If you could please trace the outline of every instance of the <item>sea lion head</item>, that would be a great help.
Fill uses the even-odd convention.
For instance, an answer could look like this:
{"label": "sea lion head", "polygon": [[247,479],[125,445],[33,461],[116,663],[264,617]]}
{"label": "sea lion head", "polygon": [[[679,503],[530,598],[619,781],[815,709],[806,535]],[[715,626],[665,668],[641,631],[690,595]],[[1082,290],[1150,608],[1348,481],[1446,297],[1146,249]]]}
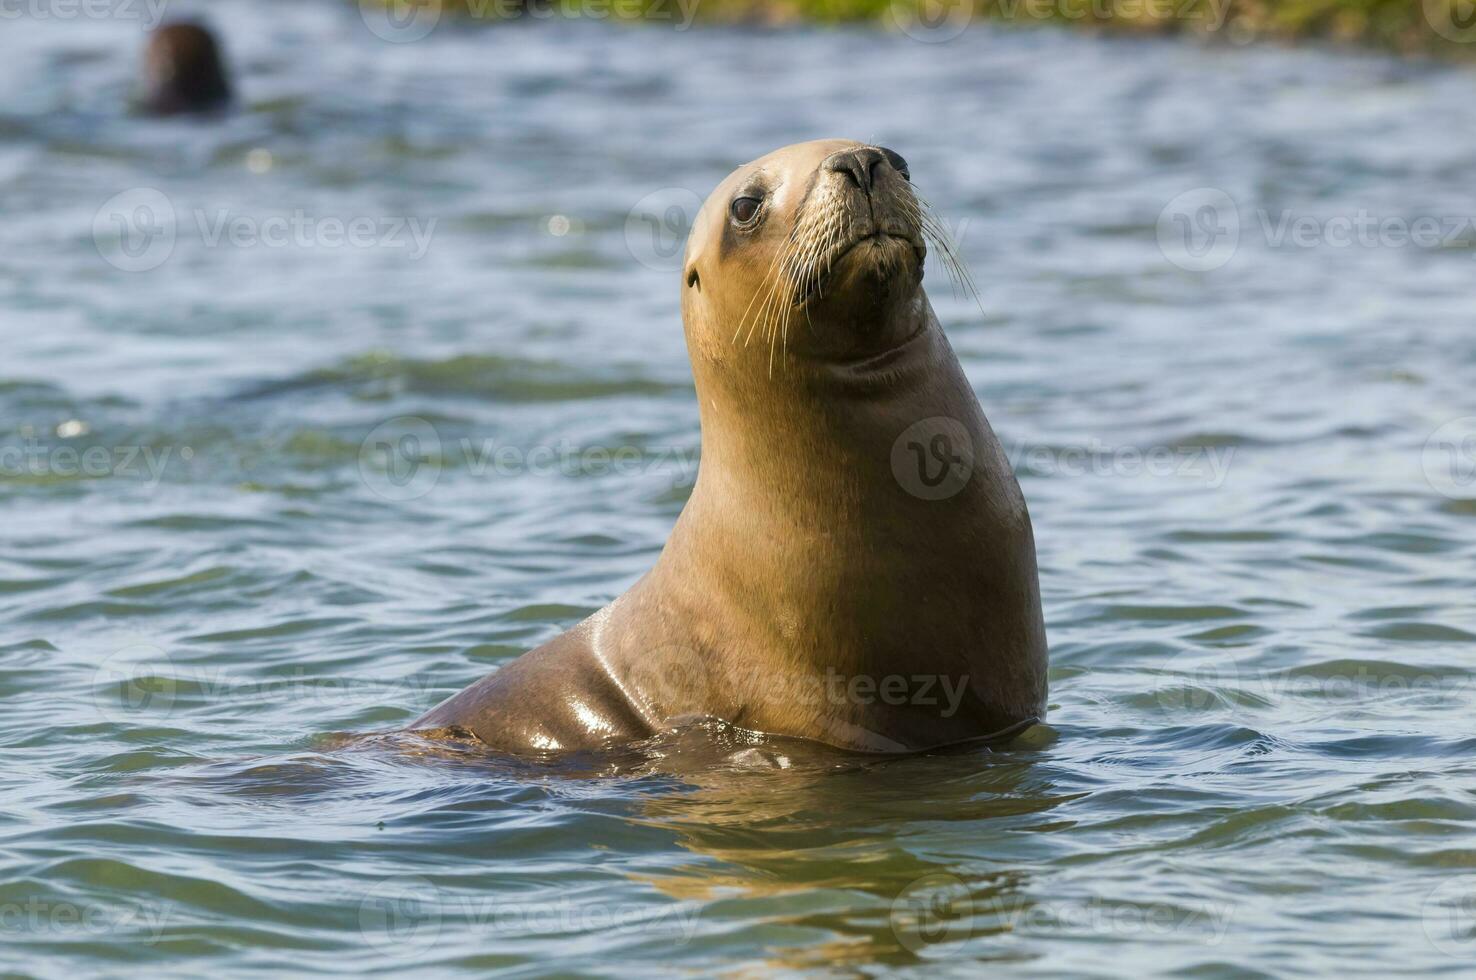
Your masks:
{"label": "sea lion head", "polygon": [[151,35],[145,57],[142,106],[146,112],[163,115],[216,111],[227,105],[231,99],[231,92],[219,46],[211,32],[199,23],[179,22],[162,26]]}
{"label": "sea lion head", "polygon": [[683,264],[683,311],[690,353],[697,358],[734,365],[756,356],[771,367],[782,358],[848,362],[871,358],[903,343],[927,323],[921,284],[929,220],[911,184],[907,161],[890,148],[834,138],[790,145],[737,168],[710,194],[692,227]]}

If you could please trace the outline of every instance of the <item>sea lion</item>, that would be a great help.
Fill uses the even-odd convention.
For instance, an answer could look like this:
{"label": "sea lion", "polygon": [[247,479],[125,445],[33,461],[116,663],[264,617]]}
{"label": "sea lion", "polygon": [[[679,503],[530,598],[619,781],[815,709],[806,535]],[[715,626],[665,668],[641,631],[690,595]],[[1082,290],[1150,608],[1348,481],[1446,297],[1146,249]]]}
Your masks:
{"label": "sea lion", "polygon": [[682,313],[700,409],[702,460],[693,491],[654,567],[625,593],[584,621],[456,694],[411,724],[410,729],[477,738],[498,750],[516,752],[584,749],[639,739],[703,718],[755,732],[804,738],[866,753],[910,751],[1013,733],[1045,715],[1047,654],[1031,525],[1021,490],[921,287],[927,233],[939,228],[914,194],[905,160],[892,150],[842,139],[790,145],[737,169],[706,200],[689,236],[682,272]]}
{"label": "sea lion", "polygon": [[151,35],[144,59],[141,108],[148,113],[159,115],[214,112],[225,108],[231,101],[232,93],[220,49],[212,33],[201,24],[190,22],[178,22],[162,26]]}

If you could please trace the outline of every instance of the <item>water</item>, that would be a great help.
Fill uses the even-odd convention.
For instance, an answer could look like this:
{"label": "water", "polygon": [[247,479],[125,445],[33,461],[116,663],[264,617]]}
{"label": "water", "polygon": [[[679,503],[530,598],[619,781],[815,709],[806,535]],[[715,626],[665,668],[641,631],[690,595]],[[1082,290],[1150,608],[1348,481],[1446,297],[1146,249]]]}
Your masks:
{"label": "water", "polygon": [[[212,2],[248,101],[220,125],[141,121],[120,114],[142,36],[134,23],[10,21],[0,35],[0,307],[2,311],[0,631],[0,966],[29,974],[427,971],[655,975],[744,969],[880,972],[1223,976],[1466,971],[1473,953],[1473,565],[1472,231],[1429,247],[1327,242],[1341,218],[1464,220],[1476,134],[1471,72],[1342,52],[1225,49],[976,28],[943,45],[863,30],[764,32],[560,23],[438,31],[419,44],[387,45],[366,31],[351,3]],[[340,733],[386,731],[618,595],[653,560],[687,493],[699,443],[672,259],[683,206],[739,163],[781,144],[834,134],[895,146],[963,246],[987,316],[930,274],[935,305],[1018,471],[1034,517],[1053,662],[1050,721],[1001,749],[869,762],[801,745],[752,745],[738,732],[689,732],[631,752],[546,768]],[[420,438],[420,469],[386,469],[375,447]],[[337,245],[331,221],[369,220],[367,244]],[[1283,217],[1311,221],[1311,240],[1276,234]]]}

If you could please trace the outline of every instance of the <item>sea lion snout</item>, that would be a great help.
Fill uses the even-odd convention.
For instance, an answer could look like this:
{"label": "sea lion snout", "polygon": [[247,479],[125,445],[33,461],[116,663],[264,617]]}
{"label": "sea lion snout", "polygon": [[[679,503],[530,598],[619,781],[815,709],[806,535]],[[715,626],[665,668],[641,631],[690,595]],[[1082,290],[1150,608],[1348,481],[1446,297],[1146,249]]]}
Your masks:
{"label": "sea lion snout", "polygon": [[841,150],[832,154],[822,162],[822,170],[843,174],[857,188],[869,194],[876,181],[876,172],[879,167],[885,166],[895,171],[906,181],[910,177],[905,160],[894,151],[883,147],[861,146]]}
{"label": "sea lion snout", "polygon": [[813,223],[806,229],[819,238],[835,237],[837,250],[827,258],[833,260],[852,247],[870,239],[878,247],[882,238],[901,239],[923,249],[923,239],[919,208],[905,160],[889,148],[866,145],[852,145],[831,153],[820,162],[819,172],[829,178],[814,196],[814,206],[824,219]]}
{"label": "sea lion snout", "polygon": [[806,208],[814,213],[803,218],[797,238],[822,244],[812,252],[811,269],[800,279],[806,286],[799,299],[809,305],[811,318],[821,311],[814,301],[829,296],[834,302],[836,318],[855,327],[868,325],[864,310],[876,308],[884,293],[898,297],[920,280],[926,249],[921,211],[903,159],[893,151],[877,146],[852,145],[831,153],[820,162],[821,181]]}

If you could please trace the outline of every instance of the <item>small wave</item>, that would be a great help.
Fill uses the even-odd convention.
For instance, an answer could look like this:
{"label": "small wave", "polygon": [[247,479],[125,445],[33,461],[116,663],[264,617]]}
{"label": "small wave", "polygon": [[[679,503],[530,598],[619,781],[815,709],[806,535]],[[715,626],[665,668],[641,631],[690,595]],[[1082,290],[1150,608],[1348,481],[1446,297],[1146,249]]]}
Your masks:
{"label": "small wave", "polygon": [[642,376],[634,365],[622,371],[612,368],[606,376],[594,376],[564,364],[490,355],[459,355],[439,360],[417,360],[386,353],[371,353],[291,378],[254,385],[233,396],[238,402],[289,397],[317,391],[339,391],[356,398],[379,401],[387,397],[411,394],[439,397],[473,397],[483,400],[509,402],[534,402],[597,399],[631,395],[657,395],[690,391],[688,386],[658,381]]}

